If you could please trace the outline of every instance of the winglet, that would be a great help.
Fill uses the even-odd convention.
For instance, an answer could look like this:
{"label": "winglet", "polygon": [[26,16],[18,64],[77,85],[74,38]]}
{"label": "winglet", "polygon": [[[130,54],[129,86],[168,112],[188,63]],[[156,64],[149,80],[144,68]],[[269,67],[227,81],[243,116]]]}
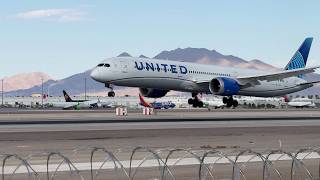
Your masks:
{"label": "winglet", "polygon": [[304,68],[306,65],[309,53],[312,44],[313,38],[311,37],[308,38],[307,37],[301,45],[300,48],[296,51],[294,55],[284,69],[285,70],[289,70],[301,68]]}
{"label": "winglet", "polygon": [[66,102],[72,102],[73,101],[70,96],[69,96],[65,90],[63,90],[63,94]]}

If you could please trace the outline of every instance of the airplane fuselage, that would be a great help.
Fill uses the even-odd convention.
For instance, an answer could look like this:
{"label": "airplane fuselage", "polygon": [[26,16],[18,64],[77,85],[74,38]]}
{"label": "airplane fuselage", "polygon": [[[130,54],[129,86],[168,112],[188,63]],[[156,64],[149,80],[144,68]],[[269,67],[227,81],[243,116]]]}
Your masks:
{"label": "airplane fuselage", "polygon": [[[200,82],[207,82],[217,77],[236,78],[240,76],[259,75],[267,72],[262,71],[246,69],[225,67],[176,61],[141,58],[127,57],[118,57],[105,60],[94,69],[91,75],[97,81],[108,84],[113,84],[119,86],[149,88],[153,88],[167,90],[171,90],[202,93],[211,93],[208,85],[199,83]],[[306,81],[297,77],[290,77],[281,80],[273,81],[259,81],[259,85],[257,85],[245,88],[241,88],[237,94],[240,95],[268,97],[280,96],[302,90],[313,86],[310,84],[300,85]]]}

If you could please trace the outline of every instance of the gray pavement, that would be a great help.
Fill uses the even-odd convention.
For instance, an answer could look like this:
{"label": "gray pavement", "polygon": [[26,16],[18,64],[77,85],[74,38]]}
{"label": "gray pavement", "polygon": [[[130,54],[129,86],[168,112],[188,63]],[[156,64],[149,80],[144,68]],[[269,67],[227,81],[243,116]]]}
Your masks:
{"label": "gray pavement", "polygon": [[[59,152],[71,158],[73,162],[88,162],[91,147],[104,147],[112,152],[117,152],[121,149],[117,156],[120,160],[127,160],[133,148],[139,146],[146,146],[153,149],[166,148],[189,148],[198,149],[215,148],[227,153],[249,148],[259,152],[264,152],[268,150],[281,148],[292,153],[300,148],[320,146],[320,112],[315,109],[309,110],[246,110],[219,110],[209,112],[203,109],[194,110],[185,110],[159,111],[156,116],[144,116],[138,111],[131,111],[127,117],[117,117],[113,111],[38,111],[12,111],[8,113],[0,112],[0,154],[17,154],[25,158],[32,154],[32,164],[45,164],[45,159],[42,153],[54,151]],[[193,179],[194,167],[183,167],[175,171],[181,179]],[[146,172],[142,171],[139,179],[149,179],[158,171],[146,169]],[[221,169],[219,178],[228,178],[227,174]],[[249,179],[255,179],[260,175],[253,173],[248,174]],[[1,124],[1,122],[21,122],[9,124]],[[42,123],[51,121],[53,123]],[[68,179],[67,176],[61,179]],[[29,121],[34,123],[24,123]]]}
{"label": "gray pavement", "polygon": [[[51,147],[62,150],[74,147],[101,146],[106,146],[113,150],[120,148],[132,147],[139,145],[153,147],[199,147],[203,146],[232,148],[233,147],[244,148],[248,147],[260,149],[270,149],[279,147],[279,140],[283,141],[283,145],[291,149],[299,147],[320,145],[320,137],[319,133],[320,127],[320,111],[314,110],[290,110],[286,111],[274,110],[269,111],[265,110],[221,110],[208,112],[204,110],[173,110],[169,111],[160,111],[154,116],[143,116],[142,113],[132,112],[126,117],[117,117],[113,111],[75,111],[71,112],[59,111],[45,111],[46,113],[37,113],[40,111],[29,111],[25,114],[20,111],[18,113],[0,114],[0,122],[19,122],[22,124],[1,124],[0,129],[0,151],[3,152],[40,151],[47,150]],[[30,124],[23,124],[29,121],[35,122]],[[42,123],[50,120],[53,123]]]}

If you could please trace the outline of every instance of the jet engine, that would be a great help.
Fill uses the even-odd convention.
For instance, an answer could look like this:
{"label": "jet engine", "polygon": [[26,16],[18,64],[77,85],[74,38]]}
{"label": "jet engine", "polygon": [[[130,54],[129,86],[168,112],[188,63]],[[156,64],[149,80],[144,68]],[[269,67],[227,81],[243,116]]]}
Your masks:
{"label": "jet engine", "polygon": [[209,88],[212,94],[226,96],[230,96],[235,95],[239,92],[240,88],[240,86],[236,80],[229,78],[223,77],[219,77],[211,80],[209,84]]}
{"label": "jet engine", "polygon": [[140,94],[145,97],[155,98],[159,98],[164,97],[167,93],[169,91],[165,90],[158,89],[148,88],[139,88]]}

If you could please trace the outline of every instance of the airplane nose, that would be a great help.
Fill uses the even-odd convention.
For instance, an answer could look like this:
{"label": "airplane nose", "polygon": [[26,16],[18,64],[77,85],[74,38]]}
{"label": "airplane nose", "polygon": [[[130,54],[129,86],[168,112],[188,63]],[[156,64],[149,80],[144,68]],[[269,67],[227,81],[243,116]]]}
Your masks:
{"label": "airplane nose", "polygon": [[98,69],[94,69],[93,71],[92,69],[91,75],[90,73],[91,78],[97,81],[99,81],[99,74],[97,70]]}

